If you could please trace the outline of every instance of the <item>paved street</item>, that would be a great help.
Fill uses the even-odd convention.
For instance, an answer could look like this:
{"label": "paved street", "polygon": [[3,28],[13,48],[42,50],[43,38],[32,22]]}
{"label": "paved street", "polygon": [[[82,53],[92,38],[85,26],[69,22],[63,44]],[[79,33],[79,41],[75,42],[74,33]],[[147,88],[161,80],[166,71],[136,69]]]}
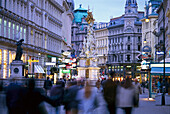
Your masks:
{"label": "paved street", "polygon": [[[145,93],[140,95],[140,99],[139,106],[138,108],[134,108],[132,114],[170,114],[170,106],[156,106],[155,103],[156,101],[154,99],[151,101],[148,100],[148,92],[147,89]],[[50,106],[51,105],[46,104],[48,112],[50,113],[48,114],[56,114],[54,113],[55,109]],[[117,110],[117,114],[124,114],[122,110],[118,108]],[[60,114],[62,114],[66,111],[63,110],[63,106],[61,106],[60,109]]]}
{"label": "paved street", "polygon": [[[156,107],[155,102],[154,100],[150,101],[148,101],[148,92],[147,90],[145,94],[140,95],[140,99],[139,106],[138,108],[134,108],[133,111],[133,113],[131,114],[170,114],[170,106],[157,106]],[[6,105],[5,100],[5,96],[2,92],[0,95],[0,104],[1,102],[0,109],[0,114],[7,114],[7,107],[4,105]],[[55,108],[54,108],[50,105],[46,103],[44,103],[48,112],[48,114],[55,114]],[[63,106],[61,106],[60,109],[60,114],[64,114],[65,112],[63,108]],[[117,114],[123,114],[123,111],[121,109],[117,109]]]}

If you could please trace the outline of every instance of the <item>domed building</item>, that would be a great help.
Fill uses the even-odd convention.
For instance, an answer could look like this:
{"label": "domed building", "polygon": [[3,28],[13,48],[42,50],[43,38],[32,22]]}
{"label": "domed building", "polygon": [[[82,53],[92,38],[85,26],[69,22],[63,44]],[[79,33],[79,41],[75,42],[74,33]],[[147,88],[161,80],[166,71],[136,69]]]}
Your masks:
{"label": "domed building", "polygon": [[78,57],[81,52],[83,45],[84,38],[86,37],[87,33],[87,23],[85,19],[86,18],[88,14],[87,15],[87,10],[83,8],[82,7],[81,3],[80,6],[78,9],[74,10],[74,17],[72,25],[72,37],[71,41],[73,49],[75,50],[75,55]]}

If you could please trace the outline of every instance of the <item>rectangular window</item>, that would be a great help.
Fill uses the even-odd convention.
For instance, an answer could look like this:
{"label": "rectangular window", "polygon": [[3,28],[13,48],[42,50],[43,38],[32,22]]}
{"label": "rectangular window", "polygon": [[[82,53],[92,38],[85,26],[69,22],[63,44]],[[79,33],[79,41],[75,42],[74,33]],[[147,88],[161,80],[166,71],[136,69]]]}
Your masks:
{"label": "rectangular window", "polygon": [[138,51],[140,51],[140,47],[141,48],[139,44],[138,46]]}
{"label": "rectangular window", "polygon": [[16,30],[16,36],[17,34],[16,40],[19,40],[20,36],[19,31],[19,25],[17,25]]}
{"label": "rectangular window", "polygon": [[24,28],[24,43],[26,43],[26,28]]}
{"label": "rectangular window", "polygon": [[128,41],[130,41],[130,36],[128,36]]}
{"label": "rectangular window", "polygon": [[13,24],[13,41],[15,38],[15,24]]}
{"label": "rectangular window", "polygon": [[130,62],[130,55],[127,55],[127,61]]}
{"label": "rectangular window", "polygon": [[138,40],[140,43],[140,36],[138,36]]}
{"label": "rectangular window", "polygon": [[4,20],[4,37],[6,37],[6,30],[7,22],[8,21]]}
{"label": "rectangular window", "polygon": [[123,55],[121,55],[121,61],[123,61]]}
{"label": "rectangular window", "polygon": [[130,50],[130,45],[128,45],[128,50]]}
{"label": "rectangular window", "polygon": [[[20,27],[20,39],[24,38],[22,36],[22,29],[24,28]],[[25,42],[25,39],[24,40]]]}
{"label": "rectangular window", "polygon": [[9,22],[8,25],[8,38],[11,38],[11,30],[10,32],[11,28],[11,22]]}
{"label": "rectangular window", "polygon": [[0,17],[0,37],[1,35],[1,29],[2,23],[2,19]]}

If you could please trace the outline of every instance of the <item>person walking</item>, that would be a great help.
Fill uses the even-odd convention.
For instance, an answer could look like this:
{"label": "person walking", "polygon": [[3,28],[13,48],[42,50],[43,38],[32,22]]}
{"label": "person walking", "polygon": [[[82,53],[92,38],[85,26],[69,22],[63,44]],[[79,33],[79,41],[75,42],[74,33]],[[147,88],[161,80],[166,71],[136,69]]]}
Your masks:
{"label": "person walking", "polygon": [[109,114],[108,110],[107,109],[107,105],[101,93],[99,92],[97,92],[97,88],[96,87],[92,87],[90,83],[87,80],[85,86],[83,89],[81,89],[78,91],[76,99],[79,103],[78,108],[79,106],[79,113],[82,114]]}
{"label": "person walking", "polygon": [[135,93],[135,87],[132,85],[131,80],[130,78],[126,78],[126,79],[123,85],[119,86],[118,85],[117,94],[117,98],[116,96],[117,100],[117,107],[122,108],[124,110],[125,114],[131,114],[132,112],[132,107],[134,107]]}
{"label": "person walking", "polygon": [[51,79],[50,81],[48,76],[46,81],[45,79],[44,86],[45,91],[46,89],[46,95],[48,95],[49,97],[50,90],[52,86],[52,84]]}
{"label": "person walking", "polygon": [[145,93],[145,81],[144,80],[142,81],[143,93]]}
{"label": "person walking", "polygon": [[66,114],[77,114],[78,110],[78,103],[76,99],[77,93],[79,89],[78,84],[77,86],[77,81],[72,81],[71,83],[70,81],[67,89],[65,89],[63,103],[64,103],[64,107],[66,111]]}
{"label": "person walking", "polygon": [[140,85],[138,81],[137,80],[136,78],[135,81],[133,84],[135,88],[135,95],[137,104],[136,102],[135,107],[138,107],[139,105],[139,94],[142,94],[142,90]]}
{"label": "person walking", "polygon": [[56,110],[56,114],[59,114],[59,110],[60,112],[59,107],[61,105],[63,101],[64,89],[64,85],[61,81],[57,81],[56,83],[57,84],[53,86],[50,91],[50,98],[55,101],[56,101],[56,108],[55,106]]}
{"label": "person walking", "polygon": [[103,94],[104,98],[108,105],[109,106],[107,106],[110,113],[111,114],[116,114],[116,91],[117,87],[116,82],[111,79],[116,75],[114,74],[116,73],[112,72],[109,74],[113,77],[109,77],[109,79],[108,79],[104,82],[103,83]]}

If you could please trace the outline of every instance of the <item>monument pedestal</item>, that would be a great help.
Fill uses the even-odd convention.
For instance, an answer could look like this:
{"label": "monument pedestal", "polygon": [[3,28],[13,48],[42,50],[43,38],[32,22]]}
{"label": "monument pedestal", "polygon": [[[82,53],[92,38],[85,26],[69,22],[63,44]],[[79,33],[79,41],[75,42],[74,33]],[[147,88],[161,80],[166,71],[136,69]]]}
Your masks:
{"label": "monument pedestal", "polygon": [[24,75],[24,71],[23,73],[24,68],[24,64],[22,60],[13,60],[11,64],[11,76],[9,77],[14,78],[22,78]]}

